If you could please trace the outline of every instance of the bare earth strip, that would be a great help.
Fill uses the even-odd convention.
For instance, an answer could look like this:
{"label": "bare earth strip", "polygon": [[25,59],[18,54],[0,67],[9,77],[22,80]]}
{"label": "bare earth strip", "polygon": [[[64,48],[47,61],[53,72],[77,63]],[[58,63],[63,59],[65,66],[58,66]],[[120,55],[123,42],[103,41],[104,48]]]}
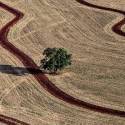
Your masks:
{"label": "bare earth strip", "polygon": [[[118,111],[118,110],[113,110],[111,109],[109,110],[109,108],[99,107],[97,106],[97,109],[100,108],[101,113],[103,109],[103,112],[106,112],[107,113],[115,112],[116,113],[116,115],[120,113],[123,113],[121,115],[124,116],[124,112],[121,111]],[[72,98],[73,101],[75,99],[68,95],[66,95],[67,97],[63,97],[63,100],[65,98],[65,100],[69,101],[69,99],[71,99]],[[91,108],[94,109],[96,107],[96,105],[92,105],[90,104],[89,108]],[[72,103],[78,104],[77,102],[79,101],[76,98],[74,102],[72,102]],[[22,62],[25,63],[28,66],[30,65],[27,62]],[[65,95],[65,93],[62,92],[62,91],[59,91],[59,92],[62,92],[62,95],[60,95],[61,96],[64,94]],[[55,95],[55,92],[53,93],[53,91],[50,93]],[[81,105],[82,101],[80,101],[79,105]],[[34,68],[37,68],[36,65],[34,65]],[[118,31],[122,27],[118,28]],[[89,103],[86,103],[87,104],[87,108]],[[58,96],[59,96],[60,93],[58,93]],[[85,102],[83,106],[85,106]],[[104,111],[104,109],[105,109],[106,111]],[[58,90],[58,88],[56,88]],[[118,26],[115,26],[118,27]],[[43,82],[43,80],[42,81]],[[52,86],[50,85],[50,86]],[[69,98],[69,97],[71,97]],[[66,98],[68,98],[66,99]],[[93,106],[95,106],[93,107]],[[10,50],[11,51],[11,50]],[[32,61],[31,61],[32,62]],[[34,63],[33,63],[34,64]],[[38,77],[37,77],[38,78]],[[46,81],[46,80],[45,80]],[[48,80],[47,80],[48,81]],[[69,97],[68,97],[69,96]],[[59,98],[59,97],[58,97]],[[62,97],[61,97],[62,98]],[[71,103],[71,102],[70,102]],[[99,110],[98,110],[99,111]]]}

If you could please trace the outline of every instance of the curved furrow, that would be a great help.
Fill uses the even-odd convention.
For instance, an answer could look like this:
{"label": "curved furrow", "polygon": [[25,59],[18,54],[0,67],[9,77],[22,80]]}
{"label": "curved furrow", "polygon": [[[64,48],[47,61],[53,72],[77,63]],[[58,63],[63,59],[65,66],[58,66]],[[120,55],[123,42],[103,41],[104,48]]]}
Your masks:
{"label": "curved furrow", "polygon": [[[6,41],[4,42],[8,42],[7,39],[7,35],[9,31],[11,25],[12,27],[19,19],[23,17],[23,14],[13,9],[11,9],[6,5],[0,2],[0,7],[1,7],[6,10],[14,14],[16,12],[15,16],[16,14],[16,16],[13,20],[4,26],[0,31],[0,43],[3,47],[4,46],[3,42]],[[0,122],[4,123],[8,125],[19,125],[17,124],[24,125],[29,125],[29,124],[24,122],[10,117],[0,114]]]}
{"label": "curved furrow", "polygon": [[3,115],[0,114],[0,122],[4,123],[8,125],[19,125],[17,124],[24,125],[29,125],[29,124],[22,121],[20,121],[16,119]]}
{"label": "curved furrow", "polygon": [[[121,14],[125,16],[125,11],[124,11],[117,9],[110,8],[96,5],[90,3],[85,0],[75,0],[79,3],[85,5],[89,7],[95,8],[96,9],[109,11]],[[113,31],[117,34],[122,35],[120,36],[125,36],[125,32],[122,31],[121,28],[125,23],[125,18],[123,19],[119,22],[115,24],[112,28]]]}
{"label": "curved furrow", "polygon": [[[33,74],[34,78],[38,81],[41,86],[51,94],[57,98],[66,102],[73,105],[84,108],[94,111],[107,114],[123,117],[125,117],[125,111],[122,111],[113,109],[100,106],[92,104],[86,102],[73,97],[70,95],[64,92],[54,85],[43,73],[38,73],[40,74]],[[19,12],[19,11],[12,8],[0,2],[0,6],[4,9],[15,15],[15,18],[3,27],[0,31],[0,44],[2,47],[6,49],[18,58],[23,63],[25,67],[29,67],[36,70],[36,69],[39,70],[39,68],[31,58],[8,41],[7,37],[10,27],[14,25],[17,21],[23,17],[23,13]],[[81,4],[94,8],[98,9],[102,9],[103,10],[115,12],[125,15],[125,12],[120,10],[109,8],[98,6],[92,4],[87,2],[84,0],[75,0]],[[121,30],[121,27],[124,23],[125,25],[125,19],[121,21],[114,26],[113,27],[112,29],[114,32],[123,36],[125,35]],[[31,72],[30,69],[29,72]]]}

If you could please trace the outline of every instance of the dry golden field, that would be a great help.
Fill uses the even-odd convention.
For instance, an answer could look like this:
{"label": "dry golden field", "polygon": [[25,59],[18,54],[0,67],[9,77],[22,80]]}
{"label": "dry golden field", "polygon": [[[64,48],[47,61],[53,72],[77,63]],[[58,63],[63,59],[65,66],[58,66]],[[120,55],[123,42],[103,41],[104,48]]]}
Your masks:
{"label": "dry golden field", "polygon": [[[77,98],[95,105],[103,106],[109,108],[125,111],[125,42],[125,38],[113,32],[111,28],[114,24],[123,18],[123,15],[116,13],[100,10],[90,8],[80,4],[74,0],[0,0],[2,2],[10,6],[19,10],[24,13],[24,17],[15,25],[11,29],[8,36],[10,42],[29,56],[39,65],[42,58],[43,58],[42,53],[45,48],[50,47],[63,47],[73,54],[73,59],[72,66],[66,69],[65,73],[55,76],[51,75],[47,75],[52,82],[59,88],[65,92]],[[20,74],[21,71],[25,70],[23,64],[12,54],[0,46],[0,113],[26,122],[32,125],[125,125],[125,118],[99,113],[72,105],[58,99],[49,93],[40,86],[31,74]],[[86,0],[89,2],[97,5],[120,9],[125,11],[125,0]],[[13,15],[2,9],[0,9],[0,29],[8,22],[13,19]],[[14,74],[11,70],[19,70]],[[11,67],[9,72],[6,67]],[[125,27],[122,28],[125,32]],[[1,122],[0,125],[4,125]]]}

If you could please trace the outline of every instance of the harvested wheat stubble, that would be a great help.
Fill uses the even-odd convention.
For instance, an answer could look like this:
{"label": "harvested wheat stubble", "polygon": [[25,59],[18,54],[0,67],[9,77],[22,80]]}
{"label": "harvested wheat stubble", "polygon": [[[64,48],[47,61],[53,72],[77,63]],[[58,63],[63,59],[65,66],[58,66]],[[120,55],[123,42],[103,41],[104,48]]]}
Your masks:
{"label": "harvested wheat stubble", "polygon": [[[68,69],[68,73],[61,76],[53,77],[49,76],[52,81],[63,90],[72,95],[83,100],[93,101],[92,103],[114,108],[124,110],[124,77],[124,43],[122,43],[111,36],[102,29],[111,21],[116,18],[116,14],[109,14],[105,12],[94,11],[83,7],[83,6],[79,8],[78,2],[74,8],[75,2],[70,1],[69,2],[58,0],[60,1],[47,0],[47,3],[43,0],[33,0],[28,3],[26,3],[31,5],[30,7],[25,5],[24,9],[25,0],[18,4],[14,7],[19,9],[27,13],[31,12],[33,16],[34,14],[34,19],[35,23],[39,23],[34,27],[30,26],[30,30],[28,27],[29,22],[26,22],[26,18],[22,19],[19,23],[20,27],[19,32],[20,32],[15,39],[14,33],[18,32],[18,24],[12,30],[12,35],[8,37],[14,45],[19,48],[26,53],[31,57],[39,64],[39,58],[43,49],[50,46],[65,47],[73,53],[74,57],[73,62],[73,66]],[[36,125],[36,121],[40,121],[37,124],[42,124],[42,120],[45,120],[46,124],[87,124],[111,124],[115,125],[120,124],[124,124],[124,119],[106,115],[103,115],[96,113],[91,114],[91,112],[87,110],[71,106],[66,103],[62,102],[55,98],[50,95],[45,91],[39,90],[39,85],[37,84],[32,88],[36,82],[32,76],[27,76],[29,78],[24,78],[25,76],[18,76],[18,79],[22,78],[30,80],[27,82],[23,81],[22,83],[4,97],[2,104],[6,107],[15,108],[15,112],[18,112],[18,107],[23,107],[24,109],[22,114],[28,115],[33,118],[38,115],[36,119],[32,124]],[[46,27],[38,29],[38,25],[41,24],[43,18],[52,20],[48,23]],[[17,99],[15,96],[15,100],[12,104],[12,95],[17,96]],[[99,21],[105,17],[107,19],[104,23]],[[49,112],[53,112],[54,117],[50,116]],[[51,118],[46,122],[45,115],[48,120],[48,115]],[[61,24],[58,23],[58,18],[61,19]],[[40,9],[38,8],[44,8],[38,15]],[[56,20],[53,20],[55,16],[57,20],[57,26],[56,24]],[[14,110],[7,115],[12,115]],[[27,18],[33,18],[31,15]],[[11,81],[12,76],[8,78]],[[15,63],[17,59],[13,59]],[[28,34],[27,35],[23,37],[24,34]],[[6,58],[6,51],[4,55]],[[102,17],[102,13],[105,14]],[[39,17],[37,20],[35,17]],[[4,76],[7,74],[1,74]],[[36,87],[37,91],[34,91]],[[74,46],[73,44],[78,43]],[[38,89],[39,93],[37,94]]]}

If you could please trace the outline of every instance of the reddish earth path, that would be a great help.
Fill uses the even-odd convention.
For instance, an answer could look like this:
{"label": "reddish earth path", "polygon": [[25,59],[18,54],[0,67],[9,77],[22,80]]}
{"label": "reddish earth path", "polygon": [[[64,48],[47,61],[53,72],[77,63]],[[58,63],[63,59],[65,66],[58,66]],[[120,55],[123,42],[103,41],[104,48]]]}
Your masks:
{"label": "reddish earth path", "polygon": [[[7,35],[11,26],[13,26],[22,16],[23,18],[23,14],[19,12],[16,10],[12,9],[6,5],[1,2],[0,3],[0,7],[1,7],[6,10],[9,11],[9,12],[14,14],[15,15],[17,16],[10,22],[3,27],[0,31],[0,45],[7,49],[10,49],[8,48],[9,46],[8,47],[6,46],[10,44],[9,43],[7,39]],[[17,124],[22,125],[29,125],[29,124],[24,122],[10,117],[0,114],[0,122],[1,122],[8,125],[19,125]]]}
{"label": "reddish earth path", "polygon": [[[96,5],[92,4],[88,2],[86,1],[88,0],[75,0],[81,4],[85,5],[89,7],[95,8],[96,9],[109,11],[119,13],[125,16],[125,11],[124,11],[117,9],[110,8]],[[112,30],[116,33],[122,36],[125,36],[125,32],[122,31],[121,28],[125,23],[125,18],[119,22],[112,27]]]}
{"label": "reddish earth path", "polygon": [[[73,97],[64,92],[57,87],[50,81],[49,80],[43,73],[39,73],[37,74],[33,74],[34,77],[42,87],[46,90],[51,94],[57,98],[66,102],[73,105],[84,108],[94,111],[107,114],[123,117],[125,117],[125,111],[122,111],[113,109],[100,106],[88,103]],[[0,7],[1,7],[6,10],[15,15],[15,18],[4,26],[0,31],[0,45],[7,50],[17,57],[23,63],[26,68],[31,68],[35,70],[39,70],[39,68],[31,58],[27,55],[17,48],[12,44],[8,41],[7,36],[10,29],[10,27],[11,27],[15,24],[23,17],[23,13],[6,5],[1,2],[0,3]],[[98,9],[102,9],[103,10],[115,12],[125,15],[125,12],[120,10],[109,8],[99,6],[89,3],[84,0],[75,0],[81,4],[94,8]],[[112,30],[116,33],[120,35],[125,36],[125,33],[121,31],[121,27],[124,23],[125,25],[125,19],[124,19],[118,23],[114,26],[113,25]],[[7,117],[5,116],[3,116],[1,121],[3,122],[7,121]],[[10,125],[9,120],[10,118],[8,116],[8,122]],[[31,72],[31,70],[28,71]],[[24,125],[26,124],[25,122]],[[1,119],[1,115],[0,117]],[[16,123],[16,120],[15,121]]]}
{"label": "reddish earth path", "polygon": [[22,121],[20,121],[16,119],[2,115],[0,113],[0,122],[4,123],[8,125],[29,125],[29,124]]}

